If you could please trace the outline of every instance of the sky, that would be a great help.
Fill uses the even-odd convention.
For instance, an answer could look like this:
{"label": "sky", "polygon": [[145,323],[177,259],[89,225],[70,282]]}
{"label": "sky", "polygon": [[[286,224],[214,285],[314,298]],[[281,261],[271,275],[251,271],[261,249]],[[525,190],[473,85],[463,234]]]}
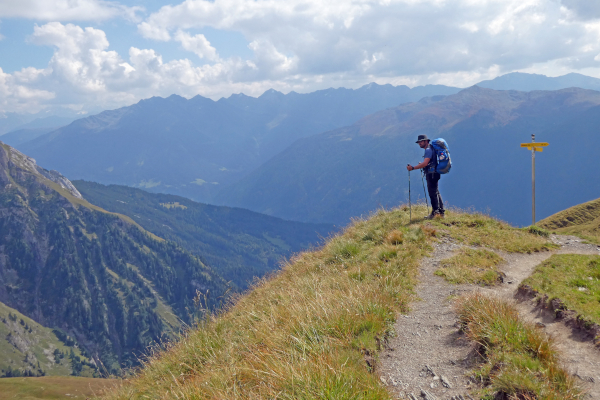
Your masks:
{"label": "sky", "polygon": [[97,0],[0,0],[0,113],[58,113],[66,111],[83,114],[130,105],[145,98],[175,94],[190,98],[196,95],[217,99],[236,93],[258,96],[270,88],[286,93],[292,91],[303,93],[331,87],[357,88],[371,82],[413,86],[433,84],[467,87],[485,79],[516,71],[556,76],[576,72],[600,78],[600,1],[582,0],[187,0],[183,1],[139,0],[108,1]]}

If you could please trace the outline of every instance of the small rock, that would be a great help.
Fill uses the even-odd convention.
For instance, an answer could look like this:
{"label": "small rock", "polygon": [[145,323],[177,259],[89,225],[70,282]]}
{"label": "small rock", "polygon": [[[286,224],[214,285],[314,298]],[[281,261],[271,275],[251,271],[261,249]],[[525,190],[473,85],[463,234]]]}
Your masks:
{"label": "small rock", "polygon": [[545,324],[540,322],[536,322],[536,327],[543,328],[547,326]]}
{"label": "small rock", "polygon": [[429,365],[425,365],[425,371],[429,373],[435,377],[438,375],[434,372],[434,371]]}
{"label": "small rock", "polygon": [[380,377],[380,381],[385,385],[387,386],[388,384],[385,378],[384,377]]}
{"label": "small rock", "polygon": [[434,376],[433,379],[434,380],[439,380],[439,377],[438,376]]}
{"label": "small rock", "polygon": [[594,377],[582,376],[576,373],[573,375],[581,380],[592,383],[596,382],[595,381]]}
{"label": "small rock", "polygon": [[445,376],[441,376],[441,381],[444,387],[445,386],[447,388],[452,388],[452,387],[449,381]]}
{"label": "small rock", "polygon": [[434,395],[427,391],[422,389],[421,392],[421,396],[426,400],[438,400],[438,398]]}

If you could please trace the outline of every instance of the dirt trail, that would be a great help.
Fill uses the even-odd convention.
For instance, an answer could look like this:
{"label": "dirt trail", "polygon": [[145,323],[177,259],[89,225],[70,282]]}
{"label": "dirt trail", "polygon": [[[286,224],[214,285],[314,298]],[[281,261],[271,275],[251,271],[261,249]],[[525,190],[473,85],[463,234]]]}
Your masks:
{"label": "dirt trail", "polygon": [[[433,255],[422,262],[417,293],[421,300],[415,303],[411,312],[406,316],[399,316],[395,326],[396,337],[391,338],[386,349],[381,353],[378,372],[383,383],[401,399],[461,399],[469,399],[470,385],[467,376],[476,361],[473,345],[469,343],[458,333],[455,314],[450,300],[451,296],[470,291],[479,290],[512,299],[518,285],[533,272],[534,268],[553,254],[600,254],[600,247],[582,243],[581,239],[571,236],[553,236],[552,240],[562,246],[558,251],[530,254],[502,254],[506,261],[499,267],[507,275],[503,284],[492,288],[483,288],[473,285],[454,285],[433,274],[441,260],[452,256],[461,246],[448,238],[436,243]],[[573,374],[577,374],[588,391],[590,399],[600,399],[600,351],[569,328],[547,315],[542,315],[532,302],[526,301],[518,304],[521,315],[530,320],[545,324],[544,329],[550,334],[557,337],[566,368]]]}

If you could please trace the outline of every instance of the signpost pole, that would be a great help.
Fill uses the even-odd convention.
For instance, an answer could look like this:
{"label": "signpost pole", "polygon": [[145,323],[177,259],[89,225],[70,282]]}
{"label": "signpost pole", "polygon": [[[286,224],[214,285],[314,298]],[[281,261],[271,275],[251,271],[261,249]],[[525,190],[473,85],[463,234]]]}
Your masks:
{"label": "signpost pole", "polygon": [[540,152],[543,151],[543,147],[546,147],[550,144],[546,142],[535,142],[535,134],[531,134],[531,142],[525,143],[521,143],[521,148],[526,148],[532,152],[532,225],[535,225],[536,220],[535,213],[535,152],[538,151]]}
{"label": "signpost pole", "polygon": [[[536,152],[534,147],[532,145],[531,149],[532,153],[532,225],[535,225],[536,220],[535,215],[535,152]],[[535,134],[532,134],[532,143],[536,142],[535,141]]]}

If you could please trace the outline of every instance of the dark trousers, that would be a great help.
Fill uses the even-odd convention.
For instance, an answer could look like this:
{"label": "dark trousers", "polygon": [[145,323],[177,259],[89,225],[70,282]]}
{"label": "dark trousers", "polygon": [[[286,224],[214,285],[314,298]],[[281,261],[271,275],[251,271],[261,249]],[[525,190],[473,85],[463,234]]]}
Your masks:
{"label": "dark trousers", "polygon": [[439,192],[438,185],[440,177],[440,173],[427,173],[426,176],[428,191],[431,202],[432,208],[432,213],[437,213],[444,214],[444,210],[443,201]]}

